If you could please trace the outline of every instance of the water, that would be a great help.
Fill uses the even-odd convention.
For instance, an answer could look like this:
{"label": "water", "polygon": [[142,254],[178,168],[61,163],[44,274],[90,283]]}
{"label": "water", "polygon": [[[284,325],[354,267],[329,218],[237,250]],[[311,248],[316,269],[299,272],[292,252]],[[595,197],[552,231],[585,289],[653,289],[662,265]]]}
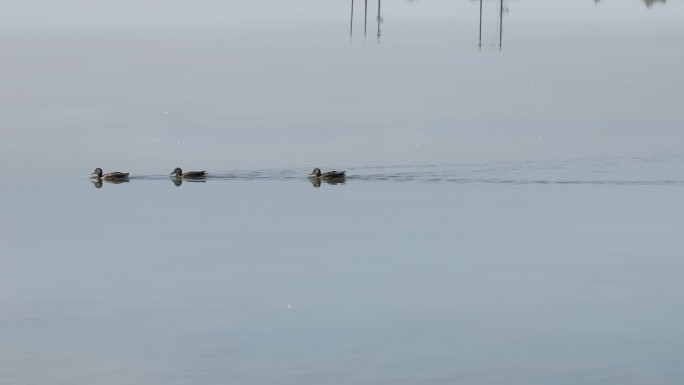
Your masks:
{"label": "water", "polygon": [[[48,3],[10,0],[1,16],[0,160],[5,174],[0,202],[0,384],[393,384],[456,383],[479,384],[680,384],[684,378],[683,301],[684,155],[681,128],[682,2],[603,1],[599,3],[531,0],[504,3],[503,40],[499,49],[496,2],[485,2],[482,47],[478,46],[479,1],[383,1],[380,38],[376,33],[376,3],[370,2],[368,33],[363,37],[363,2],[356,1],[350,37],[350,2],[203,1],[143,2],[61,0]],[[131,172],[130,182],[95,187],[87,175],[95,168]],[[313,167],[348,170],[346,183],[313,185],[306,177]],[[177,167],[211,172],[207,181],[173,184],[167,174]]]}

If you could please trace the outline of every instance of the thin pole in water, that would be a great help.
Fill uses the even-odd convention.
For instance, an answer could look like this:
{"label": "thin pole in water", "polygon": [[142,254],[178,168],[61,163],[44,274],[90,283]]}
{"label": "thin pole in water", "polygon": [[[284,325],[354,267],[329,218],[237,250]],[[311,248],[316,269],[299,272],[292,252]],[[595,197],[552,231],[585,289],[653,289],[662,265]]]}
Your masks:
{"label": "thin pole in water", "polygon": [[364,13],[365,11],[364,18],[364,37],[366,36],[367,26],[367,18],[368,0],[365,0],[365,6]]}
{"label": "thin pole in water", "polygon": [[377,36],[379,39],[381,32],[380,26],[381,20],[381,0],[378,0],[378,6],[377,25]]}
{"label": "thin pole in water", "polygon": [[482,38],[482,18],[483,4],[483,0],[480,0],[480,4],[479,25],[479,45],[481,48]]}
{"label": "thin pole in water", "polygon": [[500,42],[499,47],[501,50],[502,44],[502,35],[503,17],[503,0],[501,0],[500,3]]}
{"label": "thin pole in water", "polygon": [[353,16],[354,4],[354,0],[351,0],[351,8],[350,25],[350,38],[352,37],[353,27]]}

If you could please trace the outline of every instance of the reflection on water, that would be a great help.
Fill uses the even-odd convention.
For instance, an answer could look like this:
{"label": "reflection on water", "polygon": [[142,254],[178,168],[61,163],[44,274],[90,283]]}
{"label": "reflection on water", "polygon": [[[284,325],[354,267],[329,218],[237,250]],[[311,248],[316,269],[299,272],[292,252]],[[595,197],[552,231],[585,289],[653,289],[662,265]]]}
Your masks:
{"label": "reflection on water", "polygon": [[[640,1],[603,1],[600,7],[572,0],[508,2],[506,51],[480,54],[475,46],[478,1],[383,1],[382,10],[394,22],[382,51],[347,38],[348,5],[309,0],[291,5],[246,0],[199,2],[88,2],[91,27],[68,25],[89,18],[79,12],[84,1],[52,0],[74,16],[54,27],[51,12],[21,28],[3,25],[2,43],[13,48],[2,60],[0,160],[10,168],[0,201],[0,304],[0,384],[44,384],[97,385],[322,384],[681,384],[684,379],[681,330],[683,300],[684,155],[678,97],[684,80],[679,74],[681,17],[666,14],[679,2],[647,9]],[[134,171],[125,186],[84,185],[91,163]],[[204,185],[188,185],[167,175],[176,164],[204,166],[211,171]],[[335,166],[349,171],[346,183],[317,183],[306,178],[314,164],[327,170]],[[501,0],[488,0],[483,11],[483,45],[495,47],[494,20]],[[13,0],[0,17],[19,19],[16,11],[49,3]],[[355,0],[355,39],[361,39],[363,3]],[[374,33],[375,0],[369,0],[369,35]],[[583,22],[589,12],[610,22]],[[602,12],[611,5],[626,15]]]}
{"label": "reflection on water", "polygon": [[346,178],[329,179],[323,180],[316,178],[310,177],[309,179],[311,183],[315,188],[319,188],[321,185],[323,183],[331,185],[344,185],[346,181]]}
{"label": "reflection on water", "polygon": [[[500,50],[502,48],[503,28],[503,14],[509,12],[508,6],[504,6],[503,0],[499,0],[497,4],[498,32],[498,45]],[[479,38],[478,43],[480,50],[482,47],[482,38],[483,16],[483,0],[479,0]]]}
{"label": "reflection on water", "polygon": [[[358,182],[395,182],[429,183],[546,185],[637,185],[684,186],[684,179],[679,178],[676,170],[680,162],[684,161],[684,154],[671,154],[661,157],[606,157],[590,159],[554,159],[513,162],[463,163],[441,163],[437,164],[372,166],[350,168],[349,175],[341,178],[321,179],[311,177],[306,169],[297,168],[289,169],[268,169],[212,172],[206,179],[169,179],[177,186],[181,186],[183,182],[202,183],[209,181],[248,181],[265,180],[282,181],[307,180],[315,187],[320,187],[322,183],[333,185],[345,184],[346,180]],[[167,175],[137,175],[124,180],[105,181],[114,184],[124,183],[130,180],[148,181],[169,180]],[[102,186],[102,180],[92,181],[98,189]]]}
{"label": "reflection on water", "polygon": [[[384,21],[381,15],[381,0],[378,0],[377,5],[377,13],[376,18],[377,30],[377,34],[376,36],[379,41],[381,34],[381,24]],[[368,21],[368,0],[364,0],[364,39],[367,35]],[[353,35],[354,17],[354,0],[351,0],[350,26],[350,39]]]}
{"label": "reflection on water", "polygon": [[377,23],[377,38],[379,39],[381,36],[381,25],[383,22],[384,21],[381,15],[381,0],[378,0],[378,7],[376,19]]}
{"label": "reflection on water", "polygon": [[120,179],[108,180],[104,180],[100,178],[95,179],[97,180],[91,181],[95,187],[99,189],[103,186],[103,181],[109,184],[117,184],[128,183],[130,180],[130,178]]}
{"label": "reflection on water", "polygon": [[[503,0],[495,0],[497,3],[496,14],[498,25],[498,44],[500,49],[502,47],[503,35],[503,16],[511,11],[508,6]],[[481,49],[482,46],[482,32],[483,24],[484,0],[471,0],[474,1],[479,1],[479,33],[478,44]],[[381,15],[381,0],[378,0],[377,5],[377,14],[376,18],[377,26],[377,38],[380,39],[381,35],[381,25],[384,21]],[[368,5],[368,0],[364,0],[364,37],[367,37]],[[351,0],[350,25],[350,39],[353,35],[354,17],[354,0]],[[667,0],[643,0],[646,6],[650,9],[655,3],[665,4]],[[597,5],[602,0],[594,0]],[[409,0],[410,3],[416,0]]]}
{"label": "reflection on water", "polygon": [[172,183],[177,187],[179,187],[183,184],[184,180],[185,182],[194,183],[205,183],[206,181],[207,180],[199,179],[185,179],[173,178],[175,179],[171,179]]}
{"label": "reflection on water", "polygon": [[[648,8],[652,7],[654,4],[659,3],[663,4],[666,3],[666,0],[643,0],[645,4]],[[594,0],[597,5],[601,0]]]}

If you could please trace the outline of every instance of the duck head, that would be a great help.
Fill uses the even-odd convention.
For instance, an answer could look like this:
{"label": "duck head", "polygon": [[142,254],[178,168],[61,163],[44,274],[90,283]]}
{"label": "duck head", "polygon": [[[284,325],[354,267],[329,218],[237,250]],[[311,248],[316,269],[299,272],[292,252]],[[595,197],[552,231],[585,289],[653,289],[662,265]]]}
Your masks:
{"label": "duck head", "polygon": [[321,170],[318,168],[314,168],[312,172],[308,175],[310,176],[319,177],[321,176]]}
{"label": "duck head", "polygon": [[182,169],[178,167],[177,168],[176,167],[172,173],[170,173],[170,175],[174,175],[178,177],[182,175]]}
{"label": "duck head", "polygon": [[103,173],[101,168],[97,168],[90,174],[96,176],[97,178],[101,178]]}

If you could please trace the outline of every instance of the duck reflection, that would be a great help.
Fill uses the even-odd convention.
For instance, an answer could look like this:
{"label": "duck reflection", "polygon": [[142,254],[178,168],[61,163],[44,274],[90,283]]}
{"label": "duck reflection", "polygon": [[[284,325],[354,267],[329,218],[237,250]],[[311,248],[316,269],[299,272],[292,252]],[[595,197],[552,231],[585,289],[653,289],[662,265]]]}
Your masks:
{"label": "duck reflection", "polygon": [[100,178],[95,179],[97,180],[92,180],[91,182],[94,186],[95,188],[99,189],[103,186],[103,182],[105,182],[109,184],[118,184],[127,183],[131,181],[127,178],[123,179],[120,179],[108,180]]}
{"label": "duck reflection", "polygon": [[195,183],[205,183],[206,181],[207,180],[197,179],[183,179],[173,178],[175,179],[171,179],[172,183],[177,187],[179,187],[184,183],[182,182]]}
{"label": "duck reflection", "polygon": [[310,178],[310,181],[313,187],[318,188],[320,187],[322,183],[328,184],[331,185],[344,185],[346,182],[345,178],[333,179],[329,179],[323,180],[316,178]]}

